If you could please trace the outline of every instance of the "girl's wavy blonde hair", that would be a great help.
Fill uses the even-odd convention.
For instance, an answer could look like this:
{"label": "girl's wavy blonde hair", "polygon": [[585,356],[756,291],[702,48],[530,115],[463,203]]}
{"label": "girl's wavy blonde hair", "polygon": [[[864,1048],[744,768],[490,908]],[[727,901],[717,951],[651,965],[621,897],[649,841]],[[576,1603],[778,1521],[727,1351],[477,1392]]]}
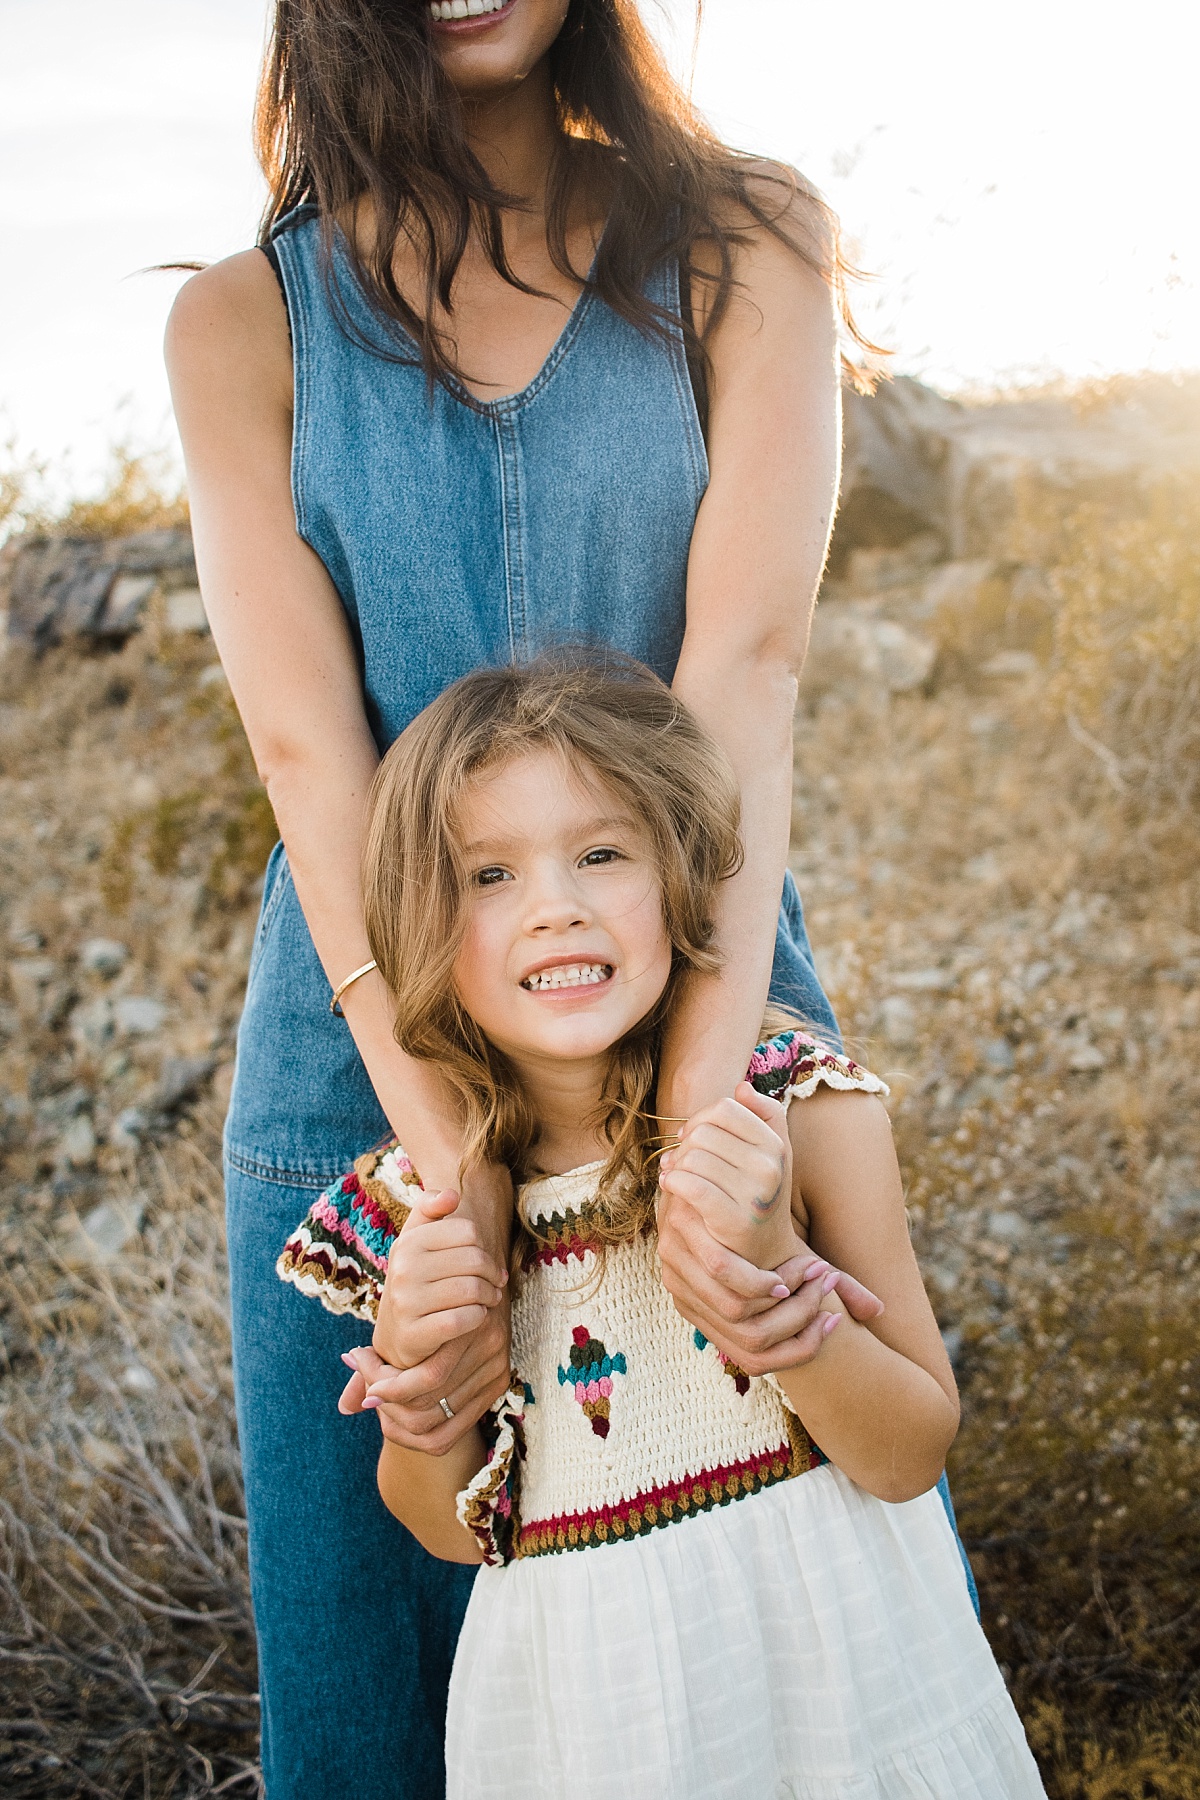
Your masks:
{"label": "girl's wavy blonde hair", "polygon": [[395,1001],[395,1041],[411,1056],[437,1064],[459,1099],[465,1132],[464,1170],[486,1159],[507,1165],[518,1181],[532,1172],[538,1125],[511,1063],[483,1034],[456,994],[453,973],[466,928],[469,887],[455,826],[461,796],[473,781],[528,753],[549,750],[561,757],[565,773],[591,776],[622,801],[646,835],[661,883],[664,923],[672,948],[670,975],[658,1002],[614,1047],[595,1122],[611,1148],[600,1184],[604,1215],[597,1234],[610,1242],[625,1241],[647,1227],[653,1215],[656,1186],[655,1152],[662,1142],[651,1108],[664,1026],[687,974],[714,971],[720,964],[714,945],[716,887],[740,866],[738,788],[725,755],[663,682],[632,659],[563,651],[525,665],[477,671],[449,687],[395,741],[378,770],[370,795],[362,867],[366,927],[372,954]]}

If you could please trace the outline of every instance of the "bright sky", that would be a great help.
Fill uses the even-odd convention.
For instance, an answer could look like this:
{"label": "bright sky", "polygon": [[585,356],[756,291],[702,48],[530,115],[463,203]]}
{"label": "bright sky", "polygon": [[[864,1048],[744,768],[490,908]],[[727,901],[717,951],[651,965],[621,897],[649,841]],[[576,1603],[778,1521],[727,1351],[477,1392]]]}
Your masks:
{"label": "bright sky", "polygon": [[[1200,109],[1194,97],[1200,38],[1196,7],[1181,0],[1007,0],[1002,8],[961,0],[842,0],[707,0],[693,92],[699,105],[728,140],[787,159],[807,171],[837,207],[860,258],[878,277],[859,307],[869,328],[897,351],[896,367],[948,387],[1142,368],[1200,368]],[[213,259],[251,243],[263,192],[249,146],[249,120],[266,7],[256,0],[0,0],[0,437],[57,460],[68,452],[77,476],[88,477],[114,438],[173,445],[160,352],[161,329],[178,277],[135,271],[166,259]],[[643,0],[684,66],[691,53],[692,0]]]}

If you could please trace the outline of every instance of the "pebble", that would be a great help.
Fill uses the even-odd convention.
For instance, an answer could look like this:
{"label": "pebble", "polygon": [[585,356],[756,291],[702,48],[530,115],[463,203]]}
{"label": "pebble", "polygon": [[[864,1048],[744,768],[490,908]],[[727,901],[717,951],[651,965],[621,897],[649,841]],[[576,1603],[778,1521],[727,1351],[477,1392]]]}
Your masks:
{"label": "pebble", "polygon": [[164,1060],[159,1081],[147,1104],[149,1111],[168,1112],[194,1097],[210,1078],[215,1066],[215,1059],[210,1056],[192,1057],[169,1057]]}
{"label": "pebble", "polygon": [[979,1042],[977,1047],[982,1060],[991,1071],[998,1073],[1008,1073],[1014,1069],[1014,1053],[1011,1045],[1006,1038],[995,1038]]}
{"label": "pebble", "polygon": [[162,1002],[150,997],[129,995],[114,1001],[113,1011],[118,1030],[129,1035],[149,1036],[157,1032],[165,1021],[167,1009]]}
{"label": "pebble", "polygon": [[85,969],[106,979],[110,979],[118,974],[124,966],[129,954],[127,947],[119,941],[102,937],[88,939],[80,948],[80,962]]}
{"label": "pebble", "polygon": [[72,1121],[60,1138],[57,1147],[56,1162],[72,1168],[82,1168],[90,1164],[95,1156],[97,1141],[92,1121],[87,1114],[81,1112]]}
{"label": "pebble", "polygon": [[1014,1211],[1006,1210],[997,1210],[989,1214],[987,1224],[987,1235],[994,1240],[1003,1243],[1014,1244],[1024,1239],[1029,1229],[1028,1223],[1022,1215]]}
{"label": "pebble", "polygon": [[75,1008],[70,1017],[70,1033],[78,1053],[95,1056],[101,1053],[112,1037],[114,1028],[114,1015],[112,1003],[107,998],[99,998]]}
{"label": "pebble", "polygon": [[95,1257],[103,1261],[114,1257],[140,1233],[144,1209],[140,1203],[105,1201],[90,1211],[80,1223],[79,1234],[82,1248],[90,1250]]}

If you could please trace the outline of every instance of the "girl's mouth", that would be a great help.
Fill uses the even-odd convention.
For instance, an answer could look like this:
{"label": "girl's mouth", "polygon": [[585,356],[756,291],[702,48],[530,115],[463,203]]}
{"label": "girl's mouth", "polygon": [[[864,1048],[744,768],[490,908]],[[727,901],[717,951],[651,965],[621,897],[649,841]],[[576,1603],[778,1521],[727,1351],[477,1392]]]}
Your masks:
{"label": "girl's mouth", "polygon": [[526,977],[520,984],[525,991],[534,992],[578,988],[600,984],[612,978],[613,966],[605,963],[577,963],[557,966],[538,971]]}
{"label": "girl's mouth", "polygon": [[494,23],[500,14],[507,14],[515,5],[517,0],[430,0],[429,13],[434,24],[469,28],[486,23]]}

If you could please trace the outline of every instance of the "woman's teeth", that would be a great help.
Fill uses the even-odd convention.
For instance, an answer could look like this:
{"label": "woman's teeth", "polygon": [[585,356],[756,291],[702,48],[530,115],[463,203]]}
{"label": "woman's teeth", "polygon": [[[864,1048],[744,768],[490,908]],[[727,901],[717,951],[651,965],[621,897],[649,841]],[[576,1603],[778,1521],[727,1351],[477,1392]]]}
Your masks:
{"label": "woman's teeth", "polygon": [[431,0],[430,13],[434,21],[458,20],[483,15],[502,10],[509,0]]}
{"label": "woman's teeth", "polygon": [[608,979],[612,972],[611,966],[602,964],[584,964],[552,968],[534,974],[526,978],[521,984],[528,991],[565,988],[598,983]]}

